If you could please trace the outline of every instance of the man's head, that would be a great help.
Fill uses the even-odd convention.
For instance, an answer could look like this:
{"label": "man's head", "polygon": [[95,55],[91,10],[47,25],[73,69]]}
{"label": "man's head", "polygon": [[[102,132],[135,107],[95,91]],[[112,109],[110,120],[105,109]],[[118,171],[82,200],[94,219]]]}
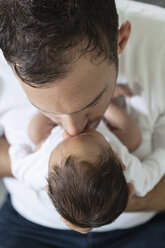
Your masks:
{"label": "man's head", "polygon": [[118,62],[118,55],[124,48],[127,42],[130,31],[130,25],[127,21],[118,31],[118,18],[115,6],[114,0],[95,0],[91,1],[85,0],[62,0],[58,1],[50,0],[4,0],[0,2],[0,20],[1,24],[0,41],[0,47],[3,51],[5,57],[12,66],[22,85],[30,101],[46,115],[55,122],[61,124],[72,136],[80,133],[88,126],[95,128],[106,109],[112,96],[116,81]]}
{"label": "man's head", "polygon": [[51,154],[49,164],[49,176],[48,183],[49,181],[48,193],[54,205],[61,216],[74,225],[85,228],[91,228],[100,226],[111,223],[113,221],[125,210],[128,199],[128,187],[123,174],[121,164],[119,160],[112,150],[109,144],[101,134],[93,130],[86,130],[88,131],[78,136],[67,138],[56,147]]}

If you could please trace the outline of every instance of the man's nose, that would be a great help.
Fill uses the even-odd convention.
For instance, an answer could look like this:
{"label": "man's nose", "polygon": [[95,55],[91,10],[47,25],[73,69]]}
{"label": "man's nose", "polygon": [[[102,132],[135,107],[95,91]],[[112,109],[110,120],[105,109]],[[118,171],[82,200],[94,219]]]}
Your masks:
{"label": "man's nose", "polygon": [[62,125],[65,130],[72,136],[75,136],[83,132],[83,131],[87,124],[88,120],[86,116],[80,116],[76,115],[78,116],[72,115],[66,115],[62,117]]}

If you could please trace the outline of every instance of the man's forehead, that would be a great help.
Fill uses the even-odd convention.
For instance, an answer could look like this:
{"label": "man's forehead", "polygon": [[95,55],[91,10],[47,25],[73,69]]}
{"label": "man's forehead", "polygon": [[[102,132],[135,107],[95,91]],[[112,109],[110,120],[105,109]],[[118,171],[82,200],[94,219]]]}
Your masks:
{"label": "man's forehead", "polygon": [[[106,85],[104,89],[95,97],[94,96],[93,100],[90,100],[92,101],[80,109],[76,111],[68,113],[64,113],[62,114],[67,114],[72,115],[80,112],[85,109],[89,107],[102,97],[102,96],[105,92],[108,87],[108,85]],[[29,100],[33,106],[39,109],[40,111],[52,114],[61,114],[55,111],[52,111],[41,108]]]}
{"label": "man's forehead", "polygon": [[105,90],[107,85],[115,81],[116,75],[116,71],[112,65],[111,66],[107,63],[105,61],[98,65],[94,65],[88,61],[87,61],[86,65],[84,61],[79,65],[82,65],[80,71],[77,67],[65,78],[55,82],[52,86],[44,88],[34,88],[28,85],[21,83],[29,99],[33,105],[40,109],[48,112],[71,113],[78,112],[85,108],[89,105],[93,103]]}

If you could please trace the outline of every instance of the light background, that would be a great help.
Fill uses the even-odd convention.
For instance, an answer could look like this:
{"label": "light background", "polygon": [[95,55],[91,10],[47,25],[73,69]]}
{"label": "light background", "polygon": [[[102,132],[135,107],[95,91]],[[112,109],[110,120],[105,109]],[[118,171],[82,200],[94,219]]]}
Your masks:
{"label": "light background", "polygon": [[165,8],[165,0],[133,0],[135,1],[142,2],[150,4],[154,4]]}

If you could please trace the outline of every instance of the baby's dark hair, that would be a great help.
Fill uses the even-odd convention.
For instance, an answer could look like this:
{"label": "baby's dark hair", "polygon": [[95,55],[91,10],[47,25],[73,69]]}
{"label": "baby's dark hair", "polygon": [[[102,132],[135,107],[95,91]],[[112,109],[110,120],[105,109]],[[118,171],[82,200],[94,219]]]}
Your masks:
{"label": "baby's dark hair", "polygon": [[84,47],[79,48],[78,56],[96,51],[97,56],[102,56],[108,59],[111,63],[118,64],[117,48],[118,28],[118,17],[114,0],[27,0],[0,0],[0,46],[6,59],[14,68],[19,78],[24,82],[34,87],[43,87],[54,80],[65,77],[70,69],[70,65],[76,60],[73,49],[86,40]]}
{"label": "baby's dark hair", "polygon": [[100,157],[95,165],[71,156],[65,159],[62,165],[54,165],[53,170],[49,172],[48,182],[49,186],[48,193],[56,209],[60,215],[73,224],[77,226],[86,228],[89,227],[93,228],[112,223],[125,209],[128,201],[128,187],[120,164],[114,155],[111,154],[105,161],[105,157]]}

